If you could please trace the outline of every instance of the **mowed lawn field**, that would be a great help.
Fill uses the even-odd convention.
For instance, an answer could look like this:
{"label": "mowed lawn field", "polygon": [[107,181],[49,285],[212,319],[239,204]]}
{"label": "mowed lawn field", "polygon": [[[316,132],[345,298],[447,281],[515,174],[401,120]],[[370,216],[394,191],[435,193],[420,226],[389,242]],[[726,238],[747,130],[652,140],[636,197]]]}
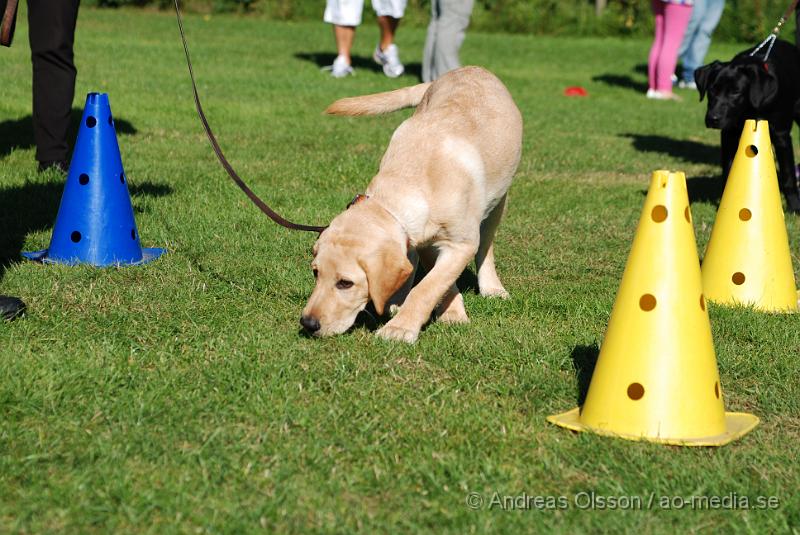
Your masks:
{"label": "mowed lawn field", "polygon": [[[384,342],[365,324],[339,337],[317,340],[301,336],[297,319],[314,283],[309,265],[314,234],[290,232],[271,223],[235,188],[217,163],[196,117],[174,13],[81,9],[77,33],[78,86],[73,108],[77,124],[88,91],[109,93],[142,244],[169,248],[168,254],[148,266],[119,269],[49,266],[20,261],[19,252],[47,247],[63,186],[63,176],[36,173],[31,125],[29,52],[24,7],[14,48],[0,51],[3,76],[0,117],[0,293],[21,296],[29,305],[27,318],[0,325],[0,532],[149,533],[331,532],[348,533],[690,532],[797,533],[800,528],[798,455],[800,432],[800,317],[709,306],[716,352],[727,410],[753,412],[763,421],[751,434],[722,448],[683,448],[577,434],[550,425],[544,418],[577,405],[581,372],[598,352],[653,170],[664,168],[686,172],[699,254],[708,241],[722,189],[717,162],[718,133],[703,128],[704,105],[689,91],[682,103],[645,100],[647,40],[635,40],[469,34],[461,53],[465,63],[487,66],[507,84],[526,121],[523,156],[496,243],[498,271],[512,297],[508,301],[482,299],[468,283],[465,296],[470,325],[430,324],[415,345]],[[355,77],[335,81],[318,68],[332,60],[333,38],[327,25],[214,15],[186,17],[186,27],[206,112],[230,161],[257,193],[290,219],[324,225],[367,185],[394,130],[410,112],[353,119],[322,116],[325,105],[340,97],[392,89],[417,82],[425,29],[401,28],[398,41],[410,74],[390,81],[369,62],[378,31],[370,21],[357,31]],[[774,500],[768,510],[679,507],[693,496]],[[786,216],[795,271],[800,265],[800,217]],[[745,45],[714,43],[708,59],[727,59]],[[561,92],[573,84],[587,88],[588,98],[567,98]],[[621,507],[600,509],[612,497]]]}

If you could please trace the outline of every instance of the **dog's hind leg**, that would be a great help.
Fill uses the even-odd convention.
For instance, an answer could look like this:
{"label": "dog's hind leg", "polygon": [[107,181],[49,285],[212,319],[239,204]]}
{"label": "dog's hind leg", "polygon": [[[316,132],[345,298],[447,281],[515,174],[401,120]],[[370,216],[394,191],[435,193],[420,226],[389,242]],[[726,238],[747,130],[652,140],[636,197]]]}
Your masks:
{"label": "dog's hind leg", "polygon": [[476,266],[478,273],[478,283],[480,294],[486,297],[495,297],[508,298],[509,294],[503,286],[497,274],[494,256],[493,243],[496,231],[504,213],[507,199],[507,193],[481,224],[480,233],[480,244],[475,257]]}
{"label": "dog's hind leg", "polygon": [[[463,301],[463,297],[458,288],[456,283],[453,283],[442,298],[436,309],[437,320],[446,323],[468,323],[469,319]],[[420,260],[427,271],[430,271],[435,264],[438,253],[434,248],[429,247],[419,250]]]}

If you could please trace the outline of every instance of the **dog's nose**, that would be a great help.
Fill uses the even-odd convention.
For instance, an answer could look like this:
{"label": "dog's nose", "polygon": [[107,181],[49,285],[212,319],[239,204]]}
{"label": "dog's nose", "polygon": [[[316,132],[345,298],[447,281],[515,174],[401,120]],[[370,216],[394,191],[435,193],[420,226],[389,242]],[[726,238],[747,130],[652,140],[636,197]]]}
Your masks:
{"label": "dog's nose", "polygon": [[705,119],[706,127],[711,128],[715,128],[715,129],[720,127],[721,119],[719,115],[713,114],[707,114]]}
{"label": "dog's nose", "polygon": [[312,317],[304,315],[305,316],[301,316],[300,323],[304,329],[311,333],[317,332],[320,328],[320,324],[317,318]]}

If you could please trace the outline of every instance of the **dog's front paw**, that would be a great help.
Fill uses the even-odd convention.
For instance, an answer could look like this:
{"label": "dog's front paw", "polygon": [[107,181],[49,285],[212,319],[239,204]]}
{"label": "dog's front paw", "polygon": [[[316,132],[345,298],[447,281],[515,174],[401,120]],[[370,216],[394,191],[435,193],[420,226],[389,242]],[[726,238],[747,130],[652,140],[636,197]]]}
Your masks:
{"label": "dog's front paw", "polygon": [[419,330],[398,325],[393,325],[393,321],[390,321],[376,332],[376,335],[387,340],[400,341],[412,344],[416,342],[419,334]]}
{"label": "dog's front paw", "polygon": [[505,290],[502,286],[497,287],[480,287],[480,295],[484,297],[497,297],[503,299],[508,299],[510,296],[509,292]]}

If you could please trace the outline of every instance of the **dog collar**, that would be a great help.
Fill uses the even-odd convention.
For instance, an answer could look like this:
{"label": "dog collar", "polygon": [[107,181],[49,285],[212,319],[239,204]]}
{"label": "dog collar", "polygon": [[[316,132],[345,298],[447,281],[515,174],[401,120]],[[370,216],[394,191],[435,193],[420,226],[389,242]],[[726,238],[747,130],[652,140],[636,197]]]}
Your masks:
{"label": "dog collar", "polygon": [[348,209],[354,205],[364,201],[365,200],[369,198],[369,196],[364,194],[356,194],[354,198],[348,203],[347,208]]}

